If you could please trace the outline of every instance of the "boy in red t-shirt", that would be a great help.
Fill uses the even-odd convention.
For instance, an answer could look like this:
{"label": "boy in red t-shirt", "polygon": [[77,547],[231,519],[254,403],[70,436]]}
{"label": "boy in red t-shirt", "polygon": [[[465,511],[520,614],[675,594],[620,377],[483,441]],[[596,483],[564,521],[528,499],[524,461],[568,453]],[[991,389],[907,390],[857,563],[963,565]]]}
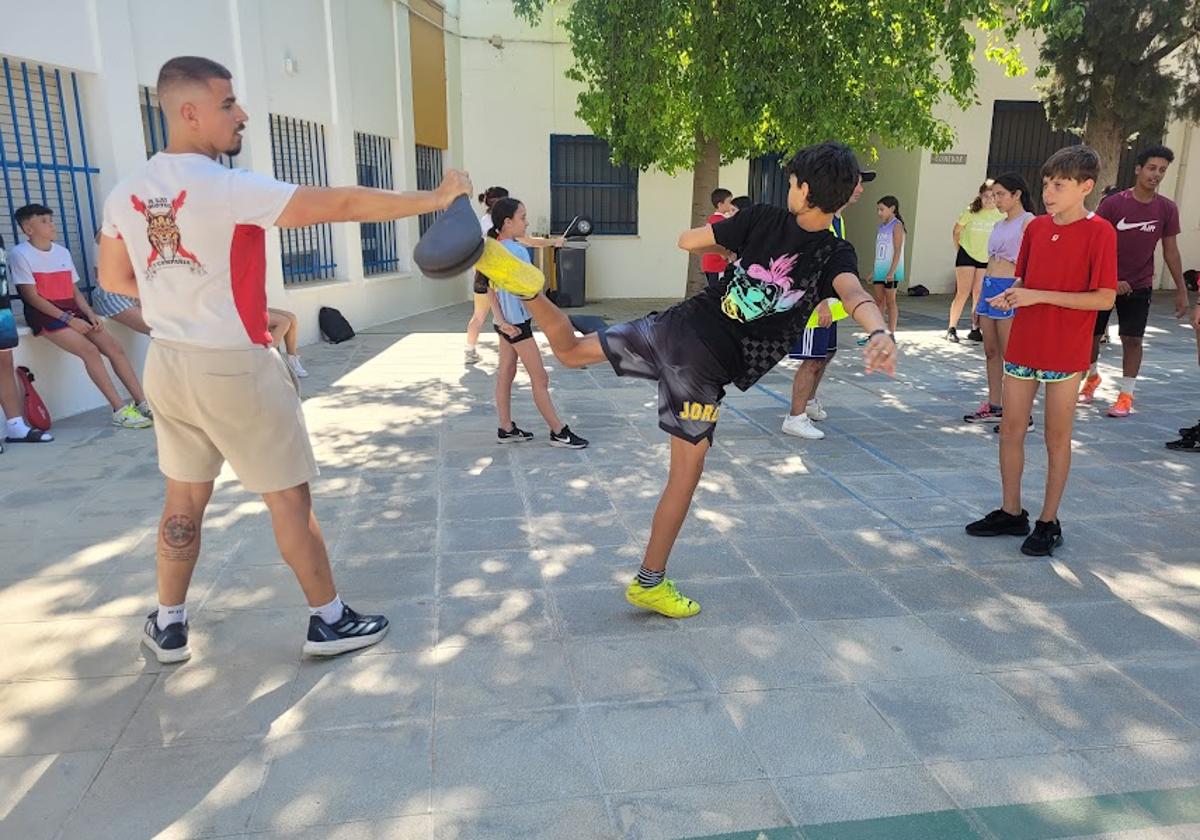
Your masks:
{"label": "boy in red t-shirt", "polygon": [[[721,221],[737,212],[737,208],[733,203],[733,194],[728,189],[718,188],[711,193],[711,201],[715,210],[706,221],[710,225]],[[711,286],[716,284],[720,279],[727,266],[728,262],[724,254],[711,252],[702,254],[701,261],[701,269],[705,276],[707,285]]]}
{"label": "boy in red t-shirt", "polygon": [[[965,528],[972,536],[1027,535],[1020,551],[1029,556],[1049,556],[1063,541],[1058,510],[1069,472],[1074,411],[1080,376],[1089,367],[1094,312],[1112,308],[1116,293],[1116,233],[1111,224],[1089,212],[1083,202],[1094,188],[1099,169],[1099,157],[1090,147],[1079,145],[1058,150],[1042,167],[1043,198],[1048,214],[1034,219],[1025,230],[1016,266],[1016,284],[987,302],[1001,310],[1017,309],[1005,355],[1004,410],[1001,426],[1000,463],[1003,492],[1003,506]],[[1043,509],[1030,535],[1027,511],[1022,508],[1020,497],[1027,423],[1040,382],[1046,384],[1044,421],[1048,463]]]}

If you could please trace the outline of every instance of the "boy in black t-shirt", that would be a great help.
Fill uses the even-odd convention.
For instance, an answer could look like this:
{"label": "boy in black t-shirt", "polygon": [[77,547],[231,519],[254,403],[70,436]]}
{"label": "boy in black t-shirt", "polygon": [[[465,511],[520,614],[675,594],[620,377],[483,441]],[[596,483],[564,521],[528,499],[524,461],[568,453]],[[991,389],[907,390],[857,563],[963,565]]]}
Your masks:
{"label": "boy in black t-shirt", "polygon": [[578,338],[566,315],[539,293],[526,305],[543,330],[557,359],[572,368],[609,360],[616,373],[659,381],[659,426],[672,436],[669,478],[654,515],[642,566],[625,594],[630,603],[678,619],[699,613],[700,605],[680,594],[664,573],[669,554],[687,514],[715,429],[726,384],[746,390],[784,358],[803,330],[817,303],[838,296],[861,327],[871,335],[864,351],[867,371],[894,372],[895,348],[878,309],[859,282],[854,248],[828,231],[834,211],[847,203],[861,173],[852,151],[841,143],[828,142],[802,148],[787,165],[790,183],[788,210],[755,204],[720,222],[684,232],[678,241],[681,248],[694,253],[730,251],[738,255],[718,282],[667,310]]}

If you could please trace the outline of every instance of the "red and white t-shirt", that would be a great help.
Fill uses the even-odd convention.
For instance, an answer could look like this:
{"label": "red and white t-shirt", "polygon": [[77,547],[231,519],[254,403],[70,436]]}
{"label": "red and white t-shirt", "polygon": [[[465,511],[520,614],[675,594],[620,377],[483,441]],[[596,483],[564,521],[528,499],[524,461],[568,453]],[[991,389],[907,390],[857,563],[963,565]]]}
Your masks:
{"label": "red and white t-shirt", "polygon": [[[728,264],[726,259],[723,254],[712,252],[701,254],[701,271],[707,273],[720,273],[724,272]],[[706,221],[710,225],[723,221],[726,217],[722,214],[714,212]]]}
{"label": "red and white t-shirt", "polygon": [[[1051,215],[1034,217],[1024,232],[1016,265],[1016,275],[1028,289],[1078,293],[1101,289],[1117,289],[1117,241],[1114,227],[1093,213],[1085,218],[1065,225],[1056,224]],[[1017,308],[1004,358],[1008,362],[1038,369],[1066,373],[1085,371],[1089,365],[1096,314],[1094,310],[1071,309],[1051,304],[1036,304]]]}
{"label": "red and white t-shirt", "polygon": [[133,263],[143,315],[155,338],[214,348],[242,349],[272,343],[267,327],[265,275],[266,267],[265,237],[293,195],[297,187],[250,171],[228,168],[203,155],[157,153],[138,172],[119,183],[105,201],[103,234],[123,240]]}
{"label": "red and white t-shirt", "polygon": [[13,285],[35,285],[38,294],[47,301],[58,302],[73,301],[78,277],[71,254],[67,249],[56,243],[51,243],[49,251],[42,251],[28,242],[22,242],[11,249],[8,256],[9,274]]}

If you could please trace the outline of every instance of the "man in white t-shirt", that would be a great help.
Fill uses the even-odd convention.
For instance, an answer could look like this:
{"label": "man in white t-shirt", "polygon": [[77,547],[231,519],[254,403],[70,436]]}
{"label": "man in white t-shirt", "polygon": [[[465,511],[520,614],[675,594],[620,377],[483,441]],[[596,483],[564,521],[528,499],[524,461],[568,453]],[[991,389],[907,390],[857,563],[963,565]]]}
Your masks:
{"label": "man in white t-shirt", "polygon": [[401,193],[358,187],[296,187],[250,171],[229,169],[215,162],[219,154],[237,155],[247,116],[235,99],[229,71],[216,62],[200,57],[177,57],[163,65],[156,84],[170,139],[166,149],[116,186],[105,202],[100,254],[100,284],[109,291],[139,297],[153,339],[146,363],[145,386],[154,415],[160,468],[166,477],[166,498],[157,541],[158,609],[147,618],[143,640],[162,663],[189,659],[186,592],[199,553],[201,521],[221,466],[227,460],[246,489],[263,495],[281,554],[298,578],[311,611],[304,651],[312,655],[333,655],[365,647],[382,640],[389,624],[384,616],[359,614],[341,602],[335,587],[324,541],[312,510],[309,483],[318,473],[294,380],[279,355],[271,351],[265,288],[266,232],[271,227],[301,227],[334,221],[384,221],[440,210],[471,188],[467,175],[452,170],[436,191]]}

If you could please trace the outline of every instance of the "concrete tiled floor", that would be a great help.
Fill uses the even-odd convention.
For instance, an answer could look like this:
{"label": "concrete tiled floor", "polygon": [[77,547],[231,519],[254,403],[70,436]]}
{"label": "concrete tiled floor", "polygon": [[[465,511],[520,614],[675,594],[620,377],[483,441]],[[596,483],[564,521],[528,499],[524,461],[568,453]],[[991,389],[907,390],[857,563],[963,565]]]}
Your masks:
{"label": "concrete tiled floor", "polygon": [[[387,611],[393,631],[380,647],[337,662],[301,661],[304,602],[276,551],[263,504],[223,476],[206,522],[204,555],[191,594],[194,660],[163,668],[139,651],[140,616],[153,607],[153,537],[161,491],[151,434],[109,430],[98,413],[61,421],[53,447],[13,447],[0,458],[0,631],[0,816],[6,837],[252,836],[468,838],[679,838],[768,828],[817,824],[1200,784],[1200,565],[1194,545],[1200,459],[1163,450],[1175,427],[1196,422],[1200,388],[1191,334],[1155,308],[1135,417],[1109,421],[1098,408],[1080,411],[1064,520],[1068,543],[1052,561],[1026,559],[1012,540],[970,541],[960,525],[997,502],[995,436],[957,421],[979,399],[981,348],[940,341],[941,299],[903,302],[901,372],[896,381],[861,375],[848,332],[823,392],[828,439],[810,444],[777,434],[791,373],[785,364],[748,393],[733,392],[671,570],[705,611],[684,623],[636,613],[622,599],[666,471],[664,438],[655,425],[652,384],[617,378],[603,366],[567,372],[547,357],[559,409],[594,445],[582,453],[548,448],[524,384],[515,396],[517,419],[541,437],[527,446],[495,447],[491,398],[494,343],[476,368],[459,364],[466,308],[456,306],[371,330],[344,346],[307,348],[306,412],[323,471],[315,497],[343,593],[358,607]],[[1029,441],[1028,507],[1036,508],[1045,458],[1036,432]],[[591,306],[614,320],[652,308],[645,302]],[[1181,826],[1129,836],[1181,837]]]}

